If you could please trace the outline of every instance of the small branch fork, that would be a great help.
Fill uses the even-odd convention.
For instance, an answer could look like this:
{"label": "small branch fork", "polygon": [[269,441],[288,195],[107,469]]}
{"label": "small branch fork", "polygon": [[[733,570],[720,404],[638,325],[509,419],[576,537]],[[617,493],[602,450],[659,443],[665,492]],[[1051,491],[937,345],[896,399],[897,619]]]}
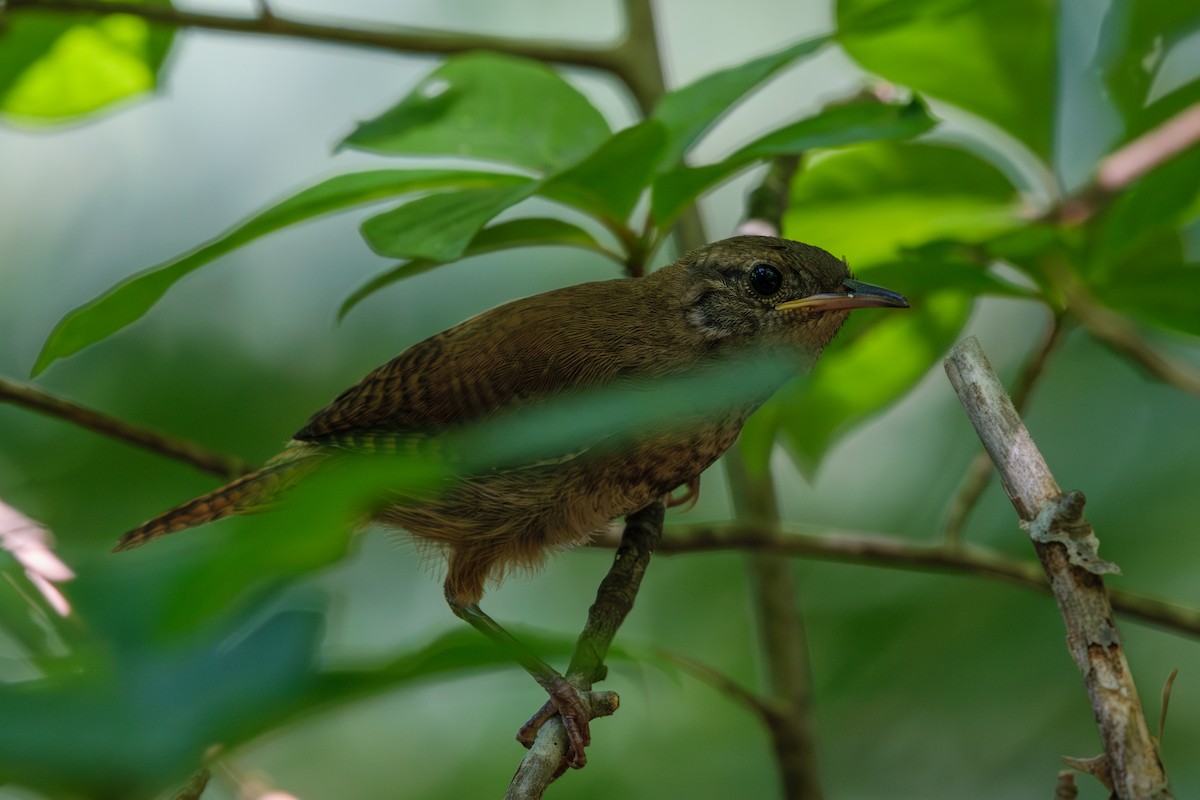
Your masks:
{"label": "small branch fork", "polygon": [[1082,673],[1104,748],[1109,781],[1117,798],[1163,800],[1173,797],[1154,740],[1147,725],[1113,617],[1113,611],[1101,575],[1116,568],[1098,559],[1094,534],[1082,516],[1083,496],[1077,492],[1063,494],[974,336],[953,348],[945,363],[946,372],[976,431],[997,468],[1008,495],[1023,524],[1028,529],[1067,628],[1068,649]]}

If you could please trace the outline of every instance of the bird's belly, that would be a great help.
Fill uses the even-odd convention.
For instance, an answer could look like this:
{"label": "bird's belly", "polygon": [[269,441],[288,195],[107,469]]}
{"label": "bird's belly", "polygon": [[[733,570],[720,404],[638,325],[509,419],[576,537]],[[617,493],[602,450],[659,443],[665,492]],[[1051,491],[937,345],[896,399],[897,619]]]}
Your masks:
{"label": "bird's belly", "polygon": [[618,450],[597,454],[588,453],[557,463],[522,468],[461,479],[435,500],[388,508],[380,517],[385,523],[405,528],[419,538],[459,549],[472,547],[494,551],[497,561],[526,566],[537,565],[548,550],[581,544],[613,519],[633,512],[697,477],[735,442],[745,416],[740,416],[641,438]]}

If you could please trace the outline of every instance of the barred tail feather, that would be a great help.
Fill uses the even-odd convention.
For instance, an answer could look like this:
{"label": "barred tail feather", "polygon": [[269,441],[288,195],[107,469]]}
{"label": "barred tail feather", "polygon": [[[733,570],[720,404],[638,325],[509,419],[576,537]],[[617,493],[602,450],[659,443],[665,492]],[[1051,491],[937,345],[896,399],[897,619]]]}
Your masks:
{"label": "barred tail feather", "polygon": [[230,516],[263,508],[283,490],[310,469],[320,459],[310,458],[298,458],[272,464],[243,476],[215,490],[165,512],[122,535],[112,552],[128,550],[165,535],[201,525]]}

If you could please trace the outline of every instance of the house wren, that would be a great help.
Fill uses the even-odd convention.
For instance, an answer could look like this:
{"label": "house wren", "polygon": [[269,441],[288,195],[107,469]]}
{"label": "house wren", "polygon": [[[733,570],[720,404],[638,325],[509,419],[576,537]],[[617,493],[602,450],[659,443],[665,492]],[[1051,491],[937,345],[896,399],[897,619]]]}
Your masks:
{"label": "house wren", "polygon": [[[701,247],[646,277],[575,285],[504,304],[422,341],[372,372],[312,417],[282,452],[262,469],[167,512],[124,534],[116,549],[131,548],[162,535],[264,507],[299,475],[347,450],[370,451],[400,439],[445,434],[519,407],[528,410],[583,391],[664,379],[755,352],[808,368],[839,329],[852,308],[908,306],[901,295],[851,279],[846,264],[818,247],[770,237],[740,236]],[[582,543],[613,519],[634,512],[686,483],[694,489],[701,473],[733,444],[749,414],[787,377],[783,372],[772,387],[752,387],[708,415],[626,435],[615,448],[574,447],[557,459],[460,475],[438,495],[384,507],[376,519],[440,546],[448,557],[445,596],[455,613],[507,648],[549,693],[568,730],[571,766],[583,766],[589,717],[573,687],[478,608],[485,584],[509,568],[536,565],[551,550]]]}

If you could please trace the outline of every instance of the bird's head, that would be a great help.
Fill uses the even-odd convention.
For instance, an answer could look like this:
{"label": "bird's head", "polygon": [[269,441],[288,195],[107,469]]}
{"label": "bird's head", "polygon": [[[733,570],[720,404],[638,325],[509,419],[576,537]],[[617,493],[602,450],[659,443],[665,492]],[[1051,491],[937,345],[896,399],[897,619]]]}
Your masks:
{"label": "bird's head", "polygon": [[700,247],[656,274],[670,286],[688,330],[700,345],[716,351],[747,347],[784,348],[809,365],[832,339],[852,309],[870,307],[908,307],[907,299],[891,291],[852,279],[846,263],[818,247],[779,238],[760,236],[739,236]]}

